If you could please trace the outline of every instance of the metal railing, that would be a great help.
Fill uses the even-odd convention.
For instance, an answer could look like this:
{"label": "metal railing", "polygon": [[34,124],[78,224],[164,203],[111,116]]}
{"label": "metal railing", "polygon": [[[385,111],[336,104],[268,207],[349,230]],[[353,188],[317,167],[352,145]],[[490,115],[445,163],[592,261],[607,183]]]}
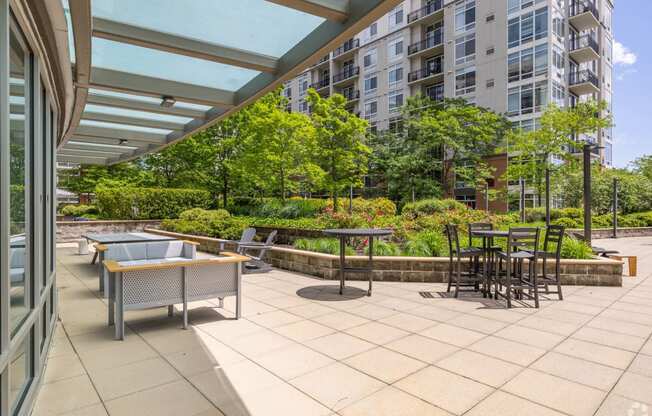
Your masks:
{"label": "metal railing", "polygon": [[443,9],[443,0],[436,0],[429,3],[425,6],[415,11],[408,14],[407,20],[408,24],[425,17]]}
{"label": "metal railing", "polygon": [[328,54],[323,57],[317,62],[314,64],[312,65],[315,66],[316,66],[328,61],[330,58],[330,56]]}
{"label": "metal railing", "polygon": [[324,88],[330,85],[330,78],[326,78],[324,79],[323,79],[314,83],[310,84],[310,88],[317,90]]}
{"label": "metal railing", "polygon": [[442,28],[440,28],[431,33],[423,40],[408,46],[408,55],[411,55],[434,47],[439,45],[443,43],[443,32]]}
{"label": "metal railing", "polygon": [[570,7],[570,15],[571,17],[579,15],[588,12],[592,13],[599,21],[599,14],[598,10],[596,6],[592,1],[588,0],[576,0],[571,2]]}
{"label": "metal railing", "polygon": [[570,49],[572,51],[588,47],[592,48],[596,53],[600,54],[600,49],[597,40],[592,36],[587,34],[576,38],[571,41]]}
{"label": "metal railing", "polygon": [[433,67],[425,67],[415,71],[408,73],[408,82],[412,82],[429,77],[430,76],[443,73],[443,65],[441,62],[437,62]]}
{"label": "metal railing", "polygon": [[354,90],[350,89],[348,90],[343,90],[341,94],[349,101],[358,100],[360,97],[360,91],[358,90]]}
{"label": "metal railing", "polygon": [[569,85],[576,85],[586,83],[590,83],[599,88],[599,80],[596,74],[589,70],[580,70],[582,71],[572,72],[569,75]]}
{"label": "metal railing", "polygon": [[337,83],[345,80],[359,75],[360,70],[359,66],[354,66],[356,67],[352,67],[348,68],[341,72],[337,74],[333,75],[333,83]]}
{"label": "metal railing", "polygon": [[356,48],[360,47],[360,40],[356,38],[354,39],[350,39],[342,44],[341,46],[335,49],[333,53],[333,57],[336,57]]}

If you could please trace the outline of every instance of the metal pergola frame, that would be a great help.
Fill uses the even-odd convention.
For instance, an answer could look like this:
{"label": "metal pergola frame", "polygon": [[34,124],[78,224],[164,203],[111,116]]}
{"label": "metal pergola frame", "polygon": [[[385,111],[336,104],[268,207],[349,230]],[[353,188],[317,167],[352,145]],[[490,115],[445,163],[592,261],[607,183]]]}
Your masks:
{"label": "metal pergola frame", "polygon": [[[68,162],[110,164],[131,160],[148,153],[157,151],[217,122],[242,108],[296,75],[341,43],[357,33],[398,5],[401,0],[267,0],[272,3],[327,19],[280,57],[273,57],[239,48],[225,46],[94,16],[91,10],[91,2],[84,0],[69,0],[70,16],[74,35],[75,63],[73,70],[75,96],[70,125],[59,143],[59,160]],[[92,66],[92,41],[93,37],[261,72],[235,92]],[[179,123],[86,110],[87,103],[119,109],[192,118],[188,123]],[[162,100],[168,98],[179,104],[188,103],[196,106],[171,105],[163,106],[151,100],[145,101],[141,97],[150,97]],[[142,128],[168,130],[167,134],[145,133]],[[111,146],[105,149],[89,148],[90,143]],[[120,126],[120,128],[97,127],[97,122]],[[197,104],[209,108],[205,111],[198,108]],[[105,96],[102,91],[111,91]]]}

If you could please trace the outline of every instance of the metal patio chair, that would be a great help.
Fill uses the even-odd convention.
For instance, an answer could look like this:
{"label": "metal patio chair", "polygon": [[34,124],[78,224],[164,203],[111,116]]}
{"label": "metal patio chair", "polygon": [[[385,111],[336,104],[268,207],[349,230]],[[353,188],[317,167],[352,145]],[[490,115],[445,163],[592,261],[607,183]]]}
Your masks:
{"label": "metal patio chair", "polygon": [[[536,267],[536,260],[538,256],[538,248],[540,233],[540,228],[510,228],[508,238],[506,251],[501,251],[497,253],[498,258],[504,261],[505,270],[501,271],[497,266],[494,276],[495,284],[495,298],[502,297],[506,299],[507,307],[511,308],[513,299],[521,300],[524,296],[535,301],[535,307],[539,308],[538,285]],[[504,293],[499,289],[504,287]]]}
{"label": "metal patio chair", "polygon": [[476,291],[480,289],[480,284],[484,282],[482,276],[474,271],[473,267],[469,267],[469,271],[462,271],[462,259],[469,259],[469,262],[483,254],[482,249],[474,248],[461,248],[460,246],[458,229],[457,225],[449,224],[445,227],[448,240],[449,250],[449,276],[447,292],[450,292],[453,282],[455,283],[455,297],[459,297],[460,286],[465,287],[472,287]]}
{"label": "metal patio chair", "polygon": [[[542,293],[549,294],[557,294],[560,301],[563,297],[560,279],[560,264],[562,244],[565,231],[564,226],[553,225],[547,226],[544,242],[543,251],[538,253],[538,257],[542,259],[542,264],[541,273],[537,282],[540,288],[543,288]],[[550,292],[550,285],[557,287],[557,292]],[[552,263],[554,260],[554,268],[550,273],[549,268],[552,267]]]}

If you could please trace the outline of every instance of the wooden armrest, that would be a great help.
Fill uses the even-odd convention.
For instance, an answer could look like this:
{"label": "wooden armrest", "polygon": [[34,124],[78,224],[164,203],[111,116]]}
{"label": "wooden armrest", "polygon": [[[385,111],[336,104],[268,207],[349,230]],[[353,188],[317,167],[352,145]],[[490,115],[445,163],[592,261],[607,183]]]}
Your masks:
{"label": "wooden armrest", "polygon": [[136,271],[147,270],[155,270],[206,265],[225,264],[246,262],[250,260],[248,257],[229,252],[224,252],[220,254],[224,257],[181,260],[172,262],[162,262],[132,265],[121,265],[120,263],[113,260],[104,260],[104,266],[109,273]]}
{"label": "wooden armrest", "polygon": [[200,246],[200,243],[198,242],[187,240],[181,240],[185,243],[197,246]]}
{"label": "wooden armrest", "polygon": [[103,244],[97,243],[94,246],[96,250],[96,251],[101,252],[108,250],[108,246]]}

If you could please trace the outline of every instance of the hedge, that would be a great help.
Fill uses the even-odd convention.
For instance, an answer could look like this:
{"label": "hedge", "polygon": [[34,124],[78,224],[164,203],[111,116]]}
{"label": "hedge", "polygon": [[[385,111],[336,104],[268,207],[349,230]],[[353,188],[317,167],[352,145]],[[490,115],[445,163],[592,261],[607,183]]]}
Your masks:
{"label": "hedge", "polygon": [[96,190],[96,205],[101,217],[112,219],[130,219],[135,220],[177,218],[181,212],[194,208],[208,208],[211,204],[211,196],[209,192],[203,190],[185,189],[139,188],[101,188]]}

